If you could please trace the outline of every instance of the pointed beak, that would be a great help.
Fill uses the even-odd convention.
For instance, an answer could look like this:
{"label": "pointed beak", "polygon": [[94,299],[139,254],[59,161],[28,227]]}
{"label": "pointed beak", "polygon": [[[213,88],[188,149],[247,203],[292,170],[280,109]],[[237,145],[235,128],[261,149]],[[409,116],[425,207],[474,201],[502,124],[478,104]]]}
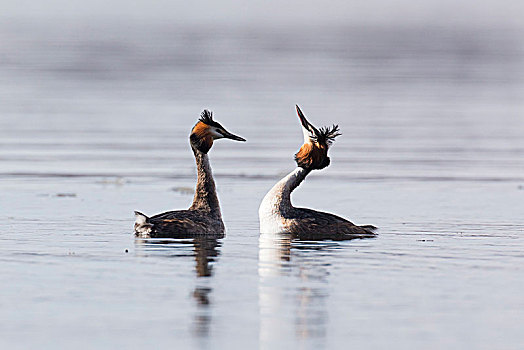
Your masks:
{"label": "pointed beak", "polygon": [[299,118],[302,125],[302,129],[304,138],[304,143],[310,143],[311,141],[311,137],[317,134],[318,134],[318,130],[311,124],[308,121],[305,116],[302,112],[298,105],[296,105],[296,110]]}
{"label": "pointed beak", "polygon": [[311,133],[316,133],[314,132],[318,131],[311,123],[310,124],[301,110],[297,104],[296,106],[296,110],[301,123],[304,129],[305,129]]}
{"label": "pointed beak", "polygon": [[224,138],[228,138],[237,141],[241,141],[245,142],[247,140],[239,136],[233,134],[225,130],[224,129],[224,133],[222,133],[222,134]]}

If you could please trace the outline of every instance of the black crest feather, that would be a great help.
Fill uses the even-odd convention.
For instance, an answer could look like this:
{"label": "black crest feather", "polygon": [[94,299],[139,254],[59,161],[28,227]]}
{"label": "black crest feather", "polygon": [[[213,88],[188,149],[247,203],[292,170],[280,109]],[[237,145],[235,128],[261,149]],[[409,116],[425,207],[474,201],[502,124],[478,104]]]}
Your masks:
{"label": "black crest feather", "polygon": [[206,109],[201,113],[199,120],[200,121],[206,124],[211,126],[215,126],[219,127],[220,125],[220,124],[214,121],[213,118],[213,113],[210,111]]}
{"label": "black crest feather", "polygon": [[333,124],[332,127],[322,127],[317,130],[314,131],[314,135],[311,136],[311,138],[314,142],[321,143],[329,145],[331,145],[334,140],[336,137],[341,135],[338,125]]}

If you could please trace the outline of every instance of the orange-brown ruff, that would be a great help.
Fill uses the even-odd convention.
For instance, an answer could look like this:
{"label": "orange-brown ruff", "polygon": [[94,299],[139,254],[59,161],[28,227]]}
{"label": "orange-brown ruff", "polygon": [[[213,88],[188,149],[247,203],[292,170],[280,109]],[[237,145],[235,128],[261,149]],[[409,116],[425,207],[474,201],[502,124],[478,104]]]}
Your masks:
{"label": "orange-brown ruff", "polygon": [[245,141],[245,139],[230,133],[221,125],[212,119],[212,113],[204,109],[199,120],[192,130],[190,136],[190,142],[195,158],[197,169],[197,182],[194,199],[191,207],[187,210],[170,211],[149,217],[139,212],[135,211],[136,220],[134,226],[135,234],[140,237],[185,238],[204,236],[222,237],[225,231],[214,181],[207,152],[211,149],[214,139],[227,138],[238,141]]}
{"label": "orange-brown ruff", "polygon": [[298,167],[281,180],[266,194],[259,208],[260,227],[261,233],[288,233],[293,237],[306,240],[320,240],[325,239],[340,240],[357,238],[372,237],[376,234],[372,233],[376,228],[370,225],[364,226],[358,226],[347,220],[336,215],[304,208],[296,208],[292,205],[290,197],[291,193],[305,178],[311,171],[325,168],[331,163],[327,154],[330,145],[339,134],[337,126],[317,129],[311,124],[307,120],[298,106],[296,106],[297,112],[302,125],[304,136],[304,143],[294,157]]}
{"label": "orange-brown ruff", "polygon": [[211,148],[213,144],[213,137],[211,133],[208,125],[201,121],[199,121],[193,128],[191,134],[196,142],[196,146],[202,150],[206,150],[205,153],[207,153]]}
{"label": "orange-brown ruff", "polygon": [[309,142],[303,144],[299,151],[295,155],[295,159],[297,163],[300,167],[306,168],[310,168],[321,169],[329,165],[329,158],[327,155],[328,148],[327,145],[309,141]]}

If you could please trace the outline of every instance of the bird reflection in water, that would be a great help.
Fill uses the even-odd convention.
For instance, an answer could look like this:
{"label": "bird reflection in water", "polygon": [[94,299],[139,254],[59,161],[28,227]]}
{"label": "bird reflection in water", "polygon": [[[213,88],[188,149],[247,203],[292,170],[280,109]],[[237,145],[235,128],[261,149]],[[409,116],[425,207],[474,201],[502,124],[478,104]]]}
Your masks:
{"label": "bird reflection in water", "polygon": [[210,310],[209,308],[210,304],[209,294],[211,293],[212,289],[210,288],[197,286],[193,292],[193,296],[196,301],[197,305],[197,310],[194,316],[193,327],[193,333],[198,337],[207,337],[209,336],[211,320],[212,320]]}
{"label": "bird reflection in water", "polygon": [[[336,250],[345,248],[341,244],[331,241],[300,241],[287,234],[261,234],[259,240],[259,301],[260,323],[259,341],[261,349],[270,349],[284,345],[289,341],[289,347],[307,341],[308,345],[324,347],[326,342],[328,314],[327,309],[327,302],[329,298],[328,277],[331,264],[325,257],[334,254]],[[295,339],[289,335],[295,334]]]}
{"label": "bird reflection in water", "polygon": [[[195,260],[195,271],[197,279],[197,283],[191,295],[196,303],[196,311],[194,317],[192,332],[198,337],[208,337],[212,318],[211,315],[211,300],[210,296],[212,289],[209,285],[211,281],[209,278],[213,276],[213,264],[220,253],[221,240],[210,237],[199,237],[188,239],[136,239],[135,242],[142,246],[142,251],[168,252],[169,256],[182,257],[193,257]],[[193,246],[192,254],[187,254],[187,248]]]}
{"label": "bird reflection in water", "polygon": [[[209,277],[213,276],[213,263],[219,254],[219,250],[217,249],[220,245],[217,239],[211,238],[198,238],[194,240],[194,249],[196,265],[196,273],[198,278]],[[196,301],[197,309],[194,320],[194,327],[193,331],[196,336],[201,337],[208,337],[209,335],[211,320],[210,299],[209,295],[212,293],[212,288],[197,285],[193,293],[193,297]]]}

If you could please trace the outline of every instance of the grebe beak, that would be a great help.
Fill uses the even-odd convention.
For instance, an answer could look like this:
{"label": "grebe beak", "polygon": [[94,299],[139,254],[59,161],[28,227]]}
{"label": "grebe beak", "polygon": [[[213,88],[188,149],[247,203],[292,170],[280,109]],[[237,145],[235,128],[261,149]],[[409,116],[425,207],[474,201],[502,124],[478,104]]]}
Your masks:
{"label": "grebe beak", "polygon": [[224,129],[224,130],[221,131],[222,135],[224,138],[228,138],[237,141],[241,141],[245,142],[247,140],[239,136],[233,134],[229,132]]}
{"label": "grebe beak", "polygon": [[305,143],[309,141],[311,136],[318,134],[318,129],[316,128],[308,121],[298,105],[296,105],[296,110],[301,123],[303,128],[304,140]]}
{"label": "grebe beak", "polygon": [[296,110],[299,118],[303,127],[310,132],[313,133],[318,130],[308,121],[298,105],[296,105]]}

